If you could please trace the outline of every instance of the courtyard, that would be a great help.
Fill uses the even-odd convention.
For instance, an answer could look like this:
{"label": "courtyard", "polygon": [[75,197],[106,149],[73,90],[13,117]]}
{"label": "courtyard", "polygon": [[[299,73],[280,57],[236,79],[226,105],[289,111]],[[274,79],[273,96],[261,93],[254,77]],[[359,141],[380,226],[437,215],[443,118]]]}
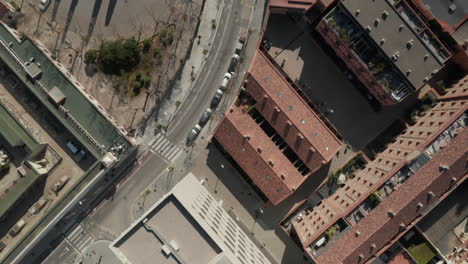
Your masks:
{"label": "courtyard", "polygon": [[268,24],[264,37],[271,45],[268,53],[289,77],[293,81],[299,86],[312,103],[333,125],[346,143],[350,145],[355,152],[363,149],[396,121],[402,118],[415,102],[414,98],[409,98],[402,103],[389,106],[383,106],[380,110],[374,107],[376,101],[367,94],[363,93],[353,75],[340,67],[338,63],[326,52],[320,42],[313,35],[311,26],[301,21],[295,21],[292,17],[279,15],[271,15]]}

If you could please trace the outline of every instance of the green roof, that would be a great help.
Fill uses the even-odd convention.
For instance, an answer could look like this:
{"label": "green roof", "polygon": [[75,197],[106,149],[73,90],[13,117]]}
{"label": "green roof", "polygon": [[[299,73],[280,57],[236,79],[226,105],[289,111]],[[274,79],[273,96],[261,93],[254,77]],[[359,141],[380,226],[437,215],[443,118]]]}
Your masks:
{"label": "green roof", "polygon": [[[41,146],[17,121],[13,116],[5,107],[1,102],[0,104],[0,137],[2,137],[12,146],[21,146],[17,143],[24,143],[30,152]],[[10,188],[8,192],[0,196],[0,219],[11,208],[22,195],[25,192],[34,184],[39,177],[33,170],[29,170],[25,176],[19,179],[21,180],[16,183]]]}
{"label": "green roof", "polygon": [[21,146],[23,143],[31,150],[38,144],[33,137],[30,136],[24,129],[16,120],[4,106],[4,105],[0,103],[0,122],[1,126],[0,130],[0,134],[12,147]]}
{"label": "green roof", "polygon": [[24,177],[20,178],[21,180],[13,185],[13,186],[4,196],[0,197],[0,220],[4,215],[29,188],[39,179],[39,175],[34,172],[33,170],[29,170]]}
{"label": "green roof", "polygon": [[[10,49],[23,64],[33,58],[35,63],[39,63],[42,72],[38,80],[48,92],[56,86],[65,95],[66,99],[62,105],[69,113],[92,137],[99,145],[104,146],[106,151],[115,144],[121,144],[128,148],[130,144],[120,132],[77,88],[30,39],[26,38],[21,42],[18,42],[2,23],[0,27],[0,40],[7,46],[12,43]],[[45,97],[40,88],[31,81],[23,67],[15,62],[9,52],[2,46],[0,46],[0,56],[26,85],[65,126],[88,150],[98,157],[102,156],[98,148],[89,141],[85,135],[76,128],[70,120],[66,119],[62,113]]]}

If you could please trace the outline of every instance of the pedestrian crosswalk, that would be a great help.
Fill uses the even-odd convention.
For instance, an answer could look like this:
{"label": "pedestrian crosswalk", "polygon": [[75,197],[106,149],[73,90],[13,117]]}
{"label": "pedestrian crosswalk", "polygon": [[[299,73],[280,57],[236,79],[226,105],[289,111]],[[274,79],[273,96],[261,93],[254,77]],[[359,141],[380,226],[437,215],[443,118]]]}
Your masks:
{"label": "pedestrian crosswalk", "polygon": [[95,241],[95,240],[88,231],[84,229],[81,225],[82,224],[78,224],[75,228],[68,232],[69,233],[65,235],[69,243],[75,248],[79,251],[81,252],[89,245]]}
{"label": "pedestrian crosswalk", "polygon": [[170,162],[172,162],[178,155],[180,153],[183,151],[183,148],[178,145],[173,143],[167,138],[163,132],[159,132],[151,141],[149,144],[150,149],[153,153],[157,154],[165,159]]}

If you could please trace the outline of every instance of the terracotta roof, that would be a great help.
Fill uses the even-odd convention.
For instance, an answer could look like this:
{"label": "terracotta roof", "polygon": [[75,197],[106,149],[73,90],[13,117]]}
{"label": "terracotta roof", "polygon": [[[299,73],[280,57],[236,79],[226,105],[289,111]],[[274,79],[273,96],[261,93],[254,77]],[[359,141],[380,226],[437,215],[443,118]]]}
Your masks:
{"label": "terracotta roof", "polygon": [[[361,221],[357,224],[330,248],[318,258],[318,263],[362,263],[369,258],[401,232],[407,230],[402,230],[400,225],[409,226],[419,216],[427,213],[434,207],[439,198],[452,189],[454,185],[453,178],[458,185],[466,178],[468,153],[467,145],[468,135],[468,129],[464,129],[447,147],[443,149],[414,175],[410,178],[391,195],[383,201]],[[441,165],[449,167],[448,171],[440,170]],[[435,197],[430,199],[429,192],[433,193]],[[391,217],[388,212],[393,211],[395,216]],[[376,245],[375,249],[370,248],[372,244]],[[359,236],[355,236],[357,231],[361,232]],[[365,258],[360,260],[360,254]]]}
{"label": "terracotta roof", "polygon": [[446,94],[442,95],[439,99],[443,100],[462,99],[466,99],[468,96],[468,75],[466,75],[466,76],[446,90]]}
{"label": "terracotta roof", "polygon": [[[328,128],[323,122],[309,107],[286,80],[283,76],[267,58],[258,50],[255,55],[249,71],[249,75],[258,85],[254,86],[263,89],[256,92],[249,92],[259,103],[265,94],[285,116],[305,139],[326,162],[330,161],[339,150],[341,146],[341,142]],[[247,84],[247,88],[252,87]],[[283,126],[286,124],[283,121]]]}
{"label": "terracotta roof", "polygon": [[[251,117],[239,108],[233,106],[227,113],[225,118],[219,126],[214,136],[218,141],[248,175],[253,181],[264,193],[272,203],[276,205],[289,196],[307,177],[302,176],[265,133]],[[269,165],[271,161],[273,166]],[[283,174],[284,180],[281,177]]]}
{"label": "terracotta roof", "polygon": [[293,226],[300,240],[304,247],[308,246],[316,240],[332,225],[341,218],[349,214],[375,190],[384,183],[408,162],[415,158],[418,153],[436,139],[444,130],[467,110],[468,104],[468,100],[455,100],[446,102],[440,102],[418,119],[417,123],[409,128],[395,139],[391,144],[363,169],[355,173],[355,177],[353,179],[346,181],[345,185],[328,198],[323,200],[321,205],[315,207],[308,212],[308,216],[299,221],[295,217],[292,221]]}

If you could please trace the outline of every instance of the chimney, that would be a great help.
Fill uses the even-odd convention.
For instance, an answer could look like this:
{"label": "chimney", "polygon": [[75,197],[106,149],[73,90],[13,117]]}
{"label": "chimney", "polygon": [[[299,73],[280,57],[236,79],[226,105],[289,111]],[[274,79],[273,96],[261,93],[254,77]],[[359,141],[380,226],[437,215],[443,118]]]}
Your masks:
{"label": "chimney", "polygon": [[440,173],[441,172],[445,172],[449,170],[449,167],[445,165],[440,165],[439,168]]}
{"label": "chimney", "polygon": [[428,192],[429,199],[436,197],[435,196],[435,194],[431,191]]}

